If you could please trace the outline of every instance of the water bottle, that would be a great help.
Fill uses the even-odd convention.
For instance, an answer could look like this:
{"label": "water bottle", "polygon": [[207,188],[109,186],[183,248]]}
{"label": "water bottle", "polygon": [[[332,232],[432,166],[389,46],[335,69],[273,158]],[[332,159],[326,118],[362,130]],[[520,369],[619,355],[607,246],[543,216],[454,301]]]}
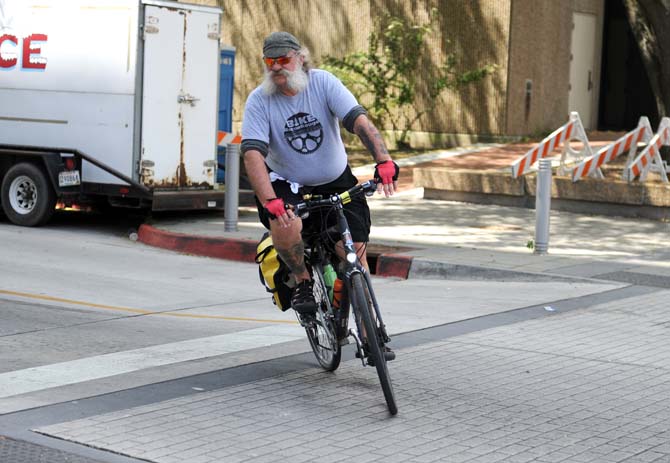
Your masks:
{"label": "water bottle", "polygon": [[346,297],[344,283],[340,278],[337,278],[334,283],[333,288],[333,300],[332,304],[335,317],[336,332],[338,339],[342,339],[347,338],[349,313],[348,307],[349,307],[345,300]]}
{"label": "water bottle", "polygon": [[331,264],[326,264],[323,269],[324,282],[327,288],[329,300],[332,302],[333,300],[333,287],[334,283],[337,278],[336,272]]}
{"label": "water bottle", "polygon": [[332,304],[334,309],[338,309],[341,307],[343,291],[343,281],[338,278],[334,281],[333,288],[333,297]]}

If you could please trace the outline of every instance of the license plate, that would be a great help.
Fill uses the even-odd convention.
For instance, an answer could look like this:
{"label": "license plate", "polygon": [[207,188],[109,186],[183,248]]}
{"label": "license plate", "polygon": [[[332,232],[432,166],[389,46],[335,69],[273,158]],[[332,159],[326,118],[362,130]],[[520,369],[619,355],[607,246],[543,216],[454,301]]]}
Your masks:
{"label": "license plate", "polygon": [[80,185],[80,178],[79,171],[64,171],[59,173],[59,186],[62,187]]}

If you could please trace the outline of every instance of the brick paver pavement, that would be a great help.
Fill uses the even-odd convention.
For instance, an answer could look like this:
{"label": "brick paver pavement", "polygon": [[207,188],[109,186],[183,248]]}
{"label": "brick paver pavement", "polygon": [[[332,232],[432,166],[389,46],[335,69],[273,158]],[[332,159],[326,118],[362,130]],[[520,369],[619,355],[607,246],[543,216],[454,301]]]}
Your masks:
{"label": "brick paver pavement", "polygon": [[401,350],[390,368],[399,404],[399,416],[388,416],[374,369],[361,367],[358,361],[345,362],[334,375],[315,368],[168,401],[46,427],[41,432],[161,463],[308,462],[463,462],[491,463],[556,462],[670,462],[670,313],[667,309],[668,291],[661,291],[638,297],[490,329]]}

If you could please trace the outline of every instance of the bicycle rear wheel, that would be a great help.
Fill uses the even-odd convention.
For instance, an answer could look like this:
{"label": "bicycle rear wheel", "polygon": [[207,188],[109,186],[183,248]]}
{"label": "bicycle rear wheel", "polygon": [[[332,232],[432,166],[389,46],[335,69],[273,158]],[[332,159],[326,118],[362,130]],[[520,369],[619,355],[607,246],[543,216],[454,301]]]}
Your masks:
{"label": "bicycle rear wheel", "polygon": [[368,349],[368,353],[374,361],[384,395],[389,411],[392,415],[396,415],[398,411],[386,359],[383,353],[384,351],[385,343],[376,324],[376,319],[373,315],[374,310],[370,298],[370,294],[367,282],[361,273],[352,275],[352,295],[351,302],[354,309],[354,313],[361,318],[366,332],[365,339]]}
{"label": "bicycle rear wheel", "polygon": [[317,305],[317,310],[315,319],[305,324],[306,333],[315,356],[321,367],[328,371],[334,371],[339,367],[341,359],[341,347],[337,339],[335,325],[331,315],[333,313],[329,309],[331,305],[323,276],[323,271],[320,265],[313,266],[313,278],[314,282],[313,289],[314,294]]}

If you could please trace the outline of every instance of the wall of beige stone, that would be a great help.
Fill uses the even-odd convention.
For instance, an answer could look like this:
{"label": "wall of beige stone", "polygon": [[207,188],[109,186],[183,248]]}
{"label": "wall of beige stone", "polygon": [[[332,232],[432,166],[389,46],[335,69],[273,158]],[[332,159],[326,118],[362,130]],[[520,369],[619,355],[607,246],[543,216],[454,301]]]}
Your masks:
{"label": "wall of beige stone", "polygon": [[[233,117],[235,130],[239,130],[246,96],[262,79],[263,68],[261,58],[262,39],[272,30],[289,30],[310,48],[314,62],[318,65],[325,55],[342,56],[347,53],[366,49],[368,37],[374,26],[372,16],[384,11],[427,21],[432,7],[438,10],[438,28],[427,40],[430,57],[418,71],[429,80],[450,49],[455,54],[462,70],[475,68],[486,64],[495,64],[497,68],[494,74],[483,81],[455,91],[448,91],[439,98],[435,110],[424,116],[414,128],[417,133],[412,139],[415,145],[451,145],[464,139],[460,134],[476,134],[482,136],[524,135],[545,132],[559,126],[567,118],[572,11],[595,12],[602,22],[603,0],[481,0],[464,2],[460,0],[244,0],[192,0],[188,2],[221,6],[224,10],[222,26],[222,44],[236,47],[235,87]],[[533,80],[533,95],[526,111],[525,84],[527,79]],[[420,97],[419,104],[426,101]]]}
{"label": "wall of beige stone", "polygon": [[[464,2],[460,0],[418,1],[409,2],[376,1],[378,10],[388,9],[392,14],[428,18],[429,11],[436,7],[438,11],[437,30],[427,38],[427,45],[430,50],[430,59],[419,72],[428,79],[445,59],[447,53],[454,53],[459,64],[458,71],[474,69],[489,63],[498,66],[493,75],[480,82],[455,90],[449,90],[440,97],[434,111],[424,116],[416,129],[434,133],[503,135],[505,130],[505,90],[507,86],[507,45],[509,38],[510,0],[485,0]],[[426,102],[419,99],[420,104]]]}
{"label": "wall of beige stone", "polygon": [[430,59],[418,72],[429,78],[437,65],[444,60],[446,48],[450,45],[460,63],[460,69],[470,69],[486,64],[497,64],[498,68],[493,76],[460,90],[446,92],[439,100],[434,111],[424,116],[416,127],[418,131],[432,133],[466,133],[502,135],[505,130],[507,71],[507,48],[510,18],[510,0],[483,0],[476,2],[463,2],[459,0],[417,0],[410,2],[393,0],[278,0],[271,2],[264,0],[233,1],[229,0],[192,0],[188,2],[221,6],[224,10],[222,26],[222,43],[236,47],[235,88],[233,118],[235,128],[239,128],[245,99],[262,78],[261,48],[263,39],[268,32],[275,30],[289,30],[309,47],[316,65],[327,55],[342,56],[347,53],[366,49],[368,37],[373,27],[372,15],[378,11],[386,11],[428,21],[431,8],[438,8],[439,14],[437,31],[429,37]]}
{"label": "wall of beige stone", "polygon": [[244,103],[248,95],[263,79],[262,47],[263,39],[269,32],[277,30],[286,30],[292,32],[311,52],[313,60],[317,65],[323,56],[328,54],[339,55],[366,48],[368,34],[371,29],[370,1],[366,0],[277,0],[272,2],[265,0],[190,0],[186,3],[195,3],[223,7],[221,43],[236,48],[234,105],[233,112],[233,129],[239,130],[243,115]]}
{"label": "wall of beige stone", "polygon": [[[571,4],[566,1],[542,0],[514,0],[512,8],[512,31],[510,43],[510,63],[509,86],[507,90],[507,134],[532,134],[560,126],[566,118],[568,102],[571,18]],[[529,99],[526,95],[526,84],[528,80],[532,85],[532,92]],[[566,44],[561,47],[556,44]]]}

